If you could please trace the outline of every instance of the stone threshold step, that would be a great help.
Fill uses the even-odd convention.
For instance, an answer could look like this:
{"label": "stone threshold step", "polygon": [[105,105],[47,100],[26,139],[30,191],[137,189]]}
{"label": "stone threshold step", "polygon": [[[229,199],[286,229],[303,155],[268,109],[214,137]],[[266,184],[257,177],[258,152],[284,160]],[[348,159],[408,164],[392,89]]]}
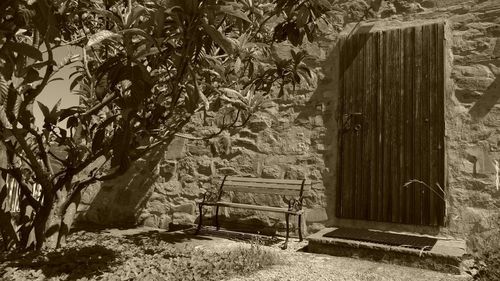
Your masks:
{"label": "stone threshold step", "polygon": [[[338,228],[333,227],[324,229],[307,237],[308,243],[308,252],[315,253],[328,254],[338,256],[355,257],[377,261],[433,270],[456,274],[460,274],[462,258],[466,253],[466,244],[464,240],[438,237],[431,237],[437,239],[436,243],[429,251],[423,251],[411,248],[396,246],[338,238],[324,237],[324,235]],[[411,234],[415,236],[430,237],[425,235]]]}

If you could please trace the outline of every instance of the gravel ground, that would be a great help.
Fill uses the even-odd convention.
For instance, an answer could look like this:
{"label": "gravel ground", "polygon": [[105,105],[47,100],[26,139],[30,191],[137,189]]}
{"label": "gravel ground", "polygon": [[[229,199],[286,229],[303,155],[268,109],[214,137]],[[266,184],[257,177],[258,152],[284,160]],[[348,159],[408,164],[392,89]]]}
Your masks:
{"label": "gravel ground", "polygon": [[433,271],[380,263],[350,258],[329,256],[325,255],[296,252],[290,252],[287,258],[287,264],[274,266],[270,268],[261,270],[249,276],[231,278],[230,281],[248,281],[252,280],[273,281],[289,281],[296,280],[305,281],[347,280],[351,281],[362,280],[407,280],[416,281],[420,280],[431,281],[445,281],[471,280],[466,276],[460,276],[442,273]]}
{"label": "gravel ground", "polygon": [[[264,251],[277,258],[273,266],[258,270],[247,276],[225,277],[228,281],[273,280],[281,281],[294,280],[300,281],[343,280],[423,280],[427,281],[448,280],[471,280],[466,276],[458,276],[426,270],[369,261],[365,260],[308,253],[300,251],[307,245],[307,241],[299,242],[294,238],[289,244],[287,250],[282,250],[283,238],[257,237],[253,235],[248,236],[232,232],[210,232],[197,236],[182,232],[168,233],[147,228],[139,229],[120,230],[114,229],[96,233],[78,232],[71,236],[71,247],[61,252],[50,253],[38,261],[25,260],[16,263],[0,262],[0,280],[52,280],[166,280],[162,270],[169,272],[174,268],[170,257],[164,255],[166,250],[175,248],[214,253],[226,256],[229,252],[254,245],[258,242]],[[188,280],[181,271],[176,280]],[[222,280],[222,276],[219,277],[211,280]],[[247,259],[246,264],[252,263]]]}

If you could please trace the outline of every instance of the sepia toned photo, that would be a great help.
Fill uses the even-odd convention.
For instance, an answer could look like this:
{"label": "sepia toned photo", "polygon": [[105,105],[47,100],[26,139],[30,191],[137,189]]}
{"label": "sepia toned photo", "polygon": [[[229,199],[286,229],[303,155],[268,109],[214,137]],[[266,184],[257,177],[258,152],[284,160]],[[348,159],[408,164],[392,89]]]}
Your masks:
{"label": "sepia toned photo", "polygon": [[0,281],[43,280],[298,281],[390,281],[493,281],[500,280],[500,0],[0,0]]}

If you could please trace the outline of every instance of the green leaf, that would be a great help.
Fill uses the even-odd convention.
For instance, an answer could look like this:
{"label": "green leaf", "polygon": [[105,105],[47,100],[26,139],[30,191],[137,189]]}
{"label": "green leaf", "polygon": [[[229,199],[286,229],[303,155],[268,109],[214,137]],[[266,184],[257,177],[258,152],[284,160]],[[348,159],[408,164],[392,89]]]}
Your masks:
{"label": "green leaf", "polygon": [[241,10],[231,5],[224,5],[226,6],[222,6],[218,9],[222,12],[237,18],[241,19],[250,23],[251,23],[251,21],[245,13]]}
{"label": "green leaf", "polygon": [[94,136],[94,138],[92,142],[92,153],[96,153],[101,147],[101,145],[105,137],[105,127],[103,127],[98,130]]}
{"label": "green leaf", "polygon": [[[17,105],[18,99],[22,96],[19,96],[17,91],[16,91],[12,85],[10,86],[8,93],[6,107],[5,106],[6,113],[9,118],[14,118],[17,116],[18,108],[16,108],[16,103]],[[9,115],[11,114],[14,114],[14,116]]]}
{"label": "green leaf", "polygon": [[59,115],[59,121],[62,121],[67,118],[77,113],[79,113],[83,112],[83,109],[81,107],[77,106],[73,106],[68,108],[62,109]]}
{"label": "green leaf", "polygon": [[10,50],[18,53],[32,58],[39,61],[42,61],[43,59],[42,53],[37,49],[29,44],[7,41],[4,46],[8,49]]}
{"label": "green leaf", "polygon": [[228,54],[233,54],[234,50],[233,42],[218,30],[213,27],[213,26],[203,22],[202,25],[205,31],[212,39],[215,42]]}
{"label": "green leaf", "polygon": [[113,12],[105,10],[99,9],[93,9],[92,12],[99,14],[111,20],[112,22],[121,27],[123,27],[123,22],[119,19],[120,18],[113,13]]}
{"label": "green leaf", "polygon": [[152,37],[152,36],[147,33],[143,30],[138,28],[130,28],[132,29],[128,29],[120,31],[119,34],[121,34],[126,35],[124,34],[131,35],[138,35],[143,37],[149,40],[154,43],[155,43],[155,41]]}
{"label": "green leaf", "polygon": [[147,12],[145,8],[145,7],[139,5],[133,8],[132,11],[127,19],[127,21],[125,27],[127,28],[131,26],[135,21],[138,18]]}
{"label": "green leaf", "polygon": [[84,78],[83,75],[79,75],[81,76],[76,77],[72,82],[70,85],[70,91],[72,91],[83,79]]}
{"label": "green leaf", "polygon": [[38,104],[40,109],[41,109],[43,115],[45,119],[49,118],[50,116],[50,111],[48,107],[41,103],[42,102],[37,101]]}
{"label": "green leaf", "polygon": [[98,32],[90,37],[88,42],[86,46],[89,47],[93,46],[100,43],[105,40],[111,40],[117,38],[121,38],[121,35],[110,31],[108,30],[102,30]]}
{"label": "green leaf", "polygon": [[199,96],[199,97],[202,101],[204,105],[205,110],[208,110],[210,105],[210,104],[207,98],[203,93],[199,87],[198,84],[196,77],[193,78],[194,82],[194,86],[196,91]]}
{"label": "green leaf", "polygon": [[11,124],[7,117],[4,106],[0,106],[0,122],[2,126],[2,127],[7,128],[12,128]]}
{"label": "green leaf", "polygon": [[0,73],[0,106],[4,104],[5,104],[6,100],[7,100],[8,92],[8,84],[4,77]]}
{"label": "green leaf", "polygon": [[39,72],[33,68],[30,67],[26,74],[26,75],[23,82],[27,84],[27,83],[31,83],[37,81],[41,79],[40,75],[39,77]]}
{"label": "green leaf", "polygon": [[79,125],[79,121],[77,117],[73,116],[71,116],[70,118],[69,116],[66,126],[69,130],[69,128],[77,127]]}

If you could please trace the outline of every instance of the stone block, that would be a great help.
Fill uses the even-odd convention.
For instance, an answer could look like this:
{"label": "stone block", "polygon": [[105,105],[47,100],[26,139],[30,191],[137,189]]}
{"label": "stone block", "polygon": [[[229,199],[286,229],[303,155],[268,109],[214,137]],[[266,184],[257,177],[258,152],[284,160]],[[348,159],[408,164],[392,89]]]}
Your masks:
{"label": "stone block", "polygon": [[187,145],[187,150],[189,153],[190,154],[196,156],[212,156],[212,151],[210,146],[206,145]]}
{"label": "stone block", "polygon": [[229,175],[227,176],[234,175],[238,174],[238,171],[233,167],[222,167],[218,169],[218,172],[223,175]]}
{"label": "stone block", "polygon": [[173,177],[177,170],[177,161],[171,160],[166,160],[168,161],[163,161],[159,163],[157,168],[159,174],[157,174],[163,178],[163,179],[168,181],[169,180]]}
{"label": "stone block", "polygon": [[247,129],[243,129],[239,132],[239,136],[243,138],[251,139],[252,140],[256,140],[258,136],[258,134],[251,131]]}
{"label": "stone block", "polygon": [[262,172],[261,176],[264,178],[278,179],[281,178],[282,172],[281,168],[279,166],[275,165],[271,166],[264,167],[262,168]]}
{"label": "stone block", "polygon": [[168,213],[169,208],[168,207],[164,202],[158,201],[154,200],[156,201],[152,201],[148,202],[147,207],[147,211],[148,209],[149,213],[154,214],[160,216],[160,215]]}
{"label": "stone block", "polygon": [[181,204],[183,205],[172,206],[172,208],[171,208],[174,213],[180,213],[195,214],[196,207],[194,202],[190,202],[192,203]]}
{"label": "stone block", "polygon": [[243,147],[244,148],[254,151],[258,152],[259,150],[259,149],[256,144],[255,140],[244,138],[237,138],[232,141],[233,146]]}
{"label": "stone block", "polygon": [[249,127],[252,131],[257,132],[264,130],[270,127],[270,121],[267,120],[262,117],[258,116],[260,117],[252,118],[248,123],[248,129]]}
{"label": "stone block", "polygon": [[158,182],[154,183],[154,191],[160,194],[170,196],[176,195],[180,193],[181,189],[181,184],[179,181],[175,180],[170,180],[172,181],[164,182]]}
{"label": "stone block", "polygon": [[466,150],[469,162],[473,163],[473,169],[472,173],[476,174],[480,174],[487,175],[496,173],[496,171],[493,159],[490,154],[491,154],[487,148],[482,146],[476,146],[470,148]]}
{"label": "stone block", "polygon": [[158,219],[157,217],[153,215],[149,215],[143,222],[143,226],[156,228],[157,226],[158,228]]}
{"label": "stone block", "polygon": [[455,80],[456,84],[460,89],[473,90],[483,91],[487,89],[492,84],[494,80],[493,78],[483,77],[457,77]]}
{"label": "stone block", "polygon": [[186,139],[182,138],[175,138],[168,146],[164,156],[164,159],[172,160],[173,159],[177,159],[181,158],[185,156],[185,151]]}
{"label": "stone block", "polygon": [[175,213],[174,213],[172,217],[172,224],[177,225],[193,225],[196,220],[196,216],[185,213],[179,212]]}
{"label": "stone block", "polygon": [[169,229],[169,225],[172,221],[171,217],[165,214],[161,216],[159,220],[158,227],[162,229],[168,230]]}
{"label": "stone block", "polygon": [[305,167],[301,166],[291,166],[287,168],[284,178],[287,179],[291,179],[300,180],[305,179],[306,174],[305,171]]}
{"label": "stone block", "polygon": [[209,159],[209,158],[205,156],[205,157],[199,160],[198,163],[198,168],[197,170],[200,174],[208,176],[216,174],[215,173],[215,169],[213,161]]}
{"label": "stone block", "polygon": [[453,73],[455,77],[458,77],[462,76],[467,77],[488,77],[493,78],[493,74],[490,69],[486,66],[485,65],[481,65],[475,64],[477,65],[455,65],[453,68]]}
{"label": "stone block", "polygon": [[311,223],[319,222],[323,222],[328,220],[328,216],[325,208],[314,208],[312,209],[306,209],[306,222]]}

